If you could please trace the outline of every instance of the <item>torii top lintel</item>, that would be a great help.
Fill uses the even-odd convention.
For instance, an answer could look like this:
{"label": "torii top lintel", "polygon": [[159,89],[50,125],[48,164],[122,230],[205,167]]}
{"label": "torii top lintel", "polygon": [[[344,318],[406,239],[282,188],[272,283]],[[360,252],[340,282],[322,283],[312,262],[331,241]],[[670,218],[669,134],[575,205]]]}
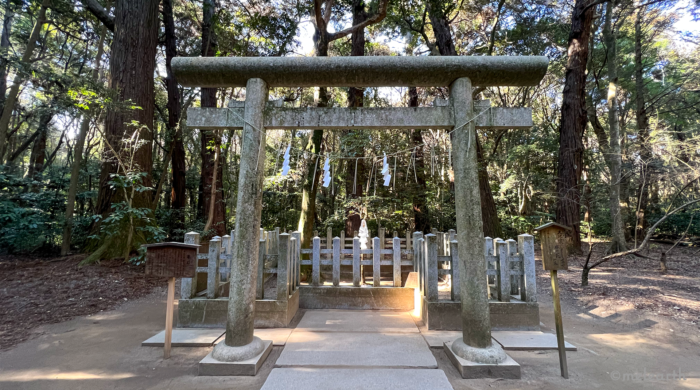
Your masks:
{"label": "torii top lintel", "polygon": [[217,88],[234,87],[244,87],[248,79],[257,78],[265,80],[270,87],[358,87],[403,86],[432,87],[448,86],[457,78],[468,77],[474,86],[533,86],[539,83],[547,72],[548,58],[543,56],[422,56],[418,57],[400,56],[369,56],[365,57],[178,57],[173,59],[172,67],[179,83],[184,86]]}

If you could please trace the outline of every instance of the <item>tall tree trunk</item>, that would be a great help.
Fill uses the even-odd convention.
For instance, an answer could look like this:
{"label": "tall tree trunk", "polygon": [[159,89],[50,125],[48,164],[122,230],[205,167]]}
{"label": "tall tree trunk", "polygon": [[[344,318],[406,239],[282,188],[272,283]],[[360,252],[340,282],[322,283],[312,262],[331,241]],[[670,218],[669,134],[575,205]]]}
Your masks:
{"label": "tall tree trunk", "polygon": [[[135,153],[134,160],[140,171],[147,173],[141,184],[151,187],[153,123],[154,117],[154,80],[155,58],[158,40],[158,0],[117,0],[115,4],[115,28],[110,58],[110,78],[109,87],[118,92],[118,101],[130,101],[142,109],[130,110],[108,110],[105,121],[105,133],[107,140],[117,153],[122,153],[122,141],[128,131],[129,136],[136,129],[126,124],[136,121],[139,125],[139,139],[144,143]],[[109,186],[110,175],[117,172],[117,164],[112,153],[106,145],[103,150],[103,159],[97,201],[95,208],[96,213],[106,216],[111,213],[112,202],[123,201],[123,191],[116,192]],[[142,191],[133,196],[132,208],[153,208],[151,191]],[[136,248],[143,243],[131,240],[132,247]]]}
{"label": "tall tree trunk", "polygon": [[[70,251],[71,237],[72,233],[74,208],[79,181],[80,171],[84,146],[92,117],[90,110],[84,113],[83,118],[74,149],[73,158],[73,162],[71,168],[71,176],[68,190],[65,217],[65,223],[62,238],[61,256],[65,256]],[[101,61],[104,50],[104,43],[106,35],[106,26],[101,26],[96,58],[95,61],[95,66],[92,73],[92,79],[97,82],[99,79],[99,73],[101,66]]]}
{"label": "tall tree trunk", "polygon": [[581,178],[583,149],[582,139],[587,121],[587,114],[585,104],[586,68],[589,51],[589,42],[594,11],[594,7],[588,7],[590,0],[577,0],[572,11],[571,26],[568,42],[568,56],[565,74],[565,82],[562,100],[558,165],[556,215],[556,222],[573,228],[570,237],[570,253],[581,254],[580,221],[580,202],[581,198],[579,184]]}
{"label": "tall tree trunk", "polygon": [[[488,162],[486,161],[477,136],[477,160],[479,167],[479,184],[481,201],[483,229],[486,236],[493,237],[500,237],[502,232],[495,203],[489,182],[487,167]],[[429,16],[436,42],[440,55],[447,56],[456,56],[457,54],[453,39],[451,35],[450,23],[442,5],[439,1],[431,0],[429,3]]]}
{"label": "tall tree trunk", "polygon": [[610,173],[610,187],[609,202],[612,223],[611,232],[612,240],[610,249],[611,253],[626,251],[626,245],[620,200],[620,183],[621,177],[622,155],[620,140],[619,108],[617,94],[618,75],[617,70],[617,57],[616,34],[612,26],[613,10],[615,6],[615,1],[608,1],[606,9],[606,14],[603,35],[607,48],[608,77],[609,81],[607,98],[609,130],[609,154],[608,158]]}
{"label": "tall tree trunk", "polygon": [[184,214],[186,191],[185,181],[186,177],[186,158],[180,122],[181,114],[181,96],[177,81],[171,66],[171,60],[177,56],[177,42],[173,12],[172,0],[163,0],[163,19],[165,35],[166,70],[167,74],[166,85],[168,96],[168,125],[170,132],[173,136],[171,159],[172,179],[170,205],[175,214],[175,230],[184,230]]}
{"label": "tall tree trunk", "polygon": [[[430,232],[430,223],[428,217],[428,208],[426,198],[426,192],[427,188],[425,174],[425,165],[423,145],[422,129],[413,129],[411,132],[411,141],[415,148],[415,175],[414,179],[416,182],[414,187],[412,204],[414,215],[414,231],[425,232]],[[417,87],[410,87],[408,92],[409,94],[409,107],[419,107]]]}
{"label": "tall tree trunk", "polygon": [[642,238],[646,235],[646,230],[648,226],[645,216],[649,201],[649,188],[653,180],[652,175],[652,164],[651,160],[652,156],[649,143],[649,120],[646,107],[644,80],[643,74],[644,70],[642,47],[643,34],[642,29],[642,25],[644,17],[645,7],[641,7],[636,10],[635,25],[635,70],[636,110],[636,119],[639,141],[640,178],[637,193],[638,204],[637,205],[637,221],[635,229],[635,243],[637,237]]}
{"label": "tall tree trunk", "polygon": [[[223,164],[215,164],[216,150],[221,148],[221,140],[213,130],[200,130],[202,164],[200,182],[200,190],[198,206],[198,217],[208,219],[212,205],[212,190],[213,180],[216,175],[213,217],[211,223],[215,235],[222,236],[226,234],[225,217],[225,204],[223,198]],[[213,20],[216,9],[216,0],[204,0],[203,5],[202,40],[202,57],[212,57],[216,55],[217,49],[216,39],[213,29]],[[201,88],[201,107],[217,107],[217,88]],[[217,171],[215,176],[215,166]]]}
{"label": "tall tree trunk", "polygon": [[[0,117],[0,164],[4,161],[5,149],[9,123],[19,92],[20,86],[24,79],[24,74],[23,70],[18,69],[15,76],[12,86],[3,106],[3,111]],[[46,23],[46,12],[50,5],[51,0],[43,0],[42,4],[37,15],[37,20],[33,28],[26,46],[25,51],[21,60],[21,66],[26,67],[30,66],[29,62],[33,54],[36,47],[36,42],[39,37],[44,24]]]}
{"label": "tall tree trunk", "polygon": [[[7,74],[9,57],[10,35],[12,28],[12,22],[14,17],[13,0],[7,0],[4,5],[5,11],[3,22],[2,33],[0,36],[0,113],[1,113],[5,103],[5,98],[7,86]],[[0,162],[2,162],[2,155],[0,155]]]}
{"label": "tall tree trunk", "polygon": [[[28,169],[27,178],[39,181],[38,175],[43,169],[46,157],[46,151],[49,125],[54,115],[53,108],[56,98],[54,97],[46,112],[43,113],[40,117],[38,128],[37,130],[38,134],[34,141],[31,151]],[[36,190],[36,185],[31,187]]]}
{"label": "tall tree trunk", "polygon": [[[346,195],[348,199],[354,199],[361,198],[363,194],[363,186],[357,183],[363,183],[365,178],[364,159],[360,159],[355,161],[350,160],[346,160],[347,168],[347,173],[345,179]],[[346,237],[352,237],[354,231],[359,231],[361,223],[361,210],[354,206],[346,207],[345,231]],[[358,29],[351,34],[351,56],[364,56],[365,48],[365,29]],[[352,8],[353,16],[352,24],[356,25],[365,21],[368,16],[365,8],[365,4],[364,0],[353,0]],[[351,87],[348,91],[348,107],[355,108],[364,106],[364,89]],[[363,148],[360,150],[353,150],[356,157],[365,157]],[[353,130],[346,130],[343,135],[346,137],[353,133]],[[346,153],[352,150],[344,146],[342,148]]]}

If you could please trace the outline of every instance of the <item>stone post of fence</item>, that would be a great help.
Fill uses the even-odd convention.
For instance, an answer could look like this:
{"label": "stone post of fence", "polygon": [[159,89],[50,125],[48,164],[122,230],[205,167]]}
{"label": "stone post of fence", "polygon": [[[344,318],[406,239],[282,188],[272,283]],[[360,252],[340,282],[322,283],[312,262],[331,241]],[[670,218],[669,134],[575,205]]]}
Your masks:
{"label": "stone post of fence", "polygon": [[497,278],[497,282],[498,300],[502,302],[510,302],[510,279],[508,255],[506,242],[499,238],[496,241],[496,252],[498,257],[496,262],[498,275]]}
{"label": "stone post of fence", "polygon": [[292,236],[295,240],[295,248],[294,246],[295,254],[295,262],[294,269],[295,277],[295,281],[294,285],[295,289],[300,285],[300,272],[301,250],[301,233],[298,231],[293,231]]}
{"label": "stone post of fence", "polygon": [[393,275],[394,287],[402,287],[401,259],[401,239],[395,234],[393,241]]}
{"label": "stone post of fence", "polygon": [[534,251],[534,236],[527,234],[518,235],[518,252],[521,258],[523,275],[521,277],[521,300],[527,302],[537,302],[536,275]]}
{"label": "stone post of fence", "polygon": [[[380,287],[381,278],[380,269],[382,255],[381,254],[381,250],[383,245],[381,244],[382,238],[378,237],[373,237],[373,260],[372,264],[373,272],[373,287]],[[381,231],[383,234],[383,227]]]}
{"label": "stone post of fence", "polygon": [[438,302],[438,248],[437,237],[434,233],[426,235],[427,243],[426,263],[427,287],[427,296],[428,302]]}
{"label": "stone post of fence", "polygon": [[206,295],[208,299],[212,299],[216,298],[216,294],[218,289],[220,277],[219,273],[219,269],[221,250],[221,237],[215,236],[210,240],[208,258],[207,290]]}
{"label": "stone post of fence", "polygon": [[353,240],[353,285],[357,287],[361,286],[360,285],[361,279],[360,271],[361,273],[361,267],[360,258],[361,260],[360,251],[361,249],[359,237],[358,238],[356,234]]}
{"label": "stone post of fence", "polygon": [[264,267],[265,269],[266,240],[262,238],[262,235],[259,241],[258,259],[257,272],[257,279],[258,281],[256,285],[256,299],[264,299],[264,288],[265,280]]}
{"label": "stone post of fence", "polygon": [[[459,267],[460,265],[458,249],[458,243],[455,239],[450,242],[451,264],[451,274],[452,278],[451,289],[451,301],[460,301],[460,278]],[[451,237],[455,237],[452,234]]]}
{"label": "stone post of fence", "polygon": [[317,235],[313,238],[312,251],[312,286],[320,286],[320,239]]}
{"label": "stone post of fence", "polygon": [[279,250],[277,266],[277,301],[285,303],[288,301],[290,288],[290,261],[291,255],[290,238],[289,234],[284,233],[279,235],[279,240],[278,244]]}
{"label": "stone post of fence", "polygon": [[340,281],[340,269],[341,239],[338,237],[334,237],[332,245],[332,269],[333,285],[337,287]]}
{"label": "stone post of fence", "polygon": [[[197,277],[195,272],[195,278],[181,278],[181,288],[180,299],[189,299],[193,298],[196,294],[197,282]],[[194,232],[190,232],[185,234],[184,243],[191,244],[200,245],[200,237],[199,233]],[[195,262],[198,267],[198,258]]]}

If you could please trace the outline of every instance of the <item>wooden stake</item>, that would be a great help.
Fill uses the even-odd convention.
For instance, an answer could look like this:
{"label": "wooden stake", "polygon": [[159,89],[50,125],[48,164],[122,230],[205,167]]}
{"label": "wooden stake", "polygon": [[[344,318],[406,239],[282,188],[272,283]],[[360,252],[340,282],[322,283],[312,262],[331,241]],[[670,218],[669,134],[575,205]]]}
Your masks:
{"label": "wooden stake", "polygon": [[166,323],[165,328],[164,351],[164,359],[169,359],[170,357],[171,347],[172,331],[173,313],[175,285],[175,277],[169,279],[168,284],[168,288],[166,308]]}
{"label": "wooden stake", "polygon": [[562,378],[568,379],[568,369],[566,357],[565,344],[562,319],[560,299],[557,275],[557,270],[551,270],[550,272],[553,295],[554,310],[556,330],[560,364],[561,374]]}

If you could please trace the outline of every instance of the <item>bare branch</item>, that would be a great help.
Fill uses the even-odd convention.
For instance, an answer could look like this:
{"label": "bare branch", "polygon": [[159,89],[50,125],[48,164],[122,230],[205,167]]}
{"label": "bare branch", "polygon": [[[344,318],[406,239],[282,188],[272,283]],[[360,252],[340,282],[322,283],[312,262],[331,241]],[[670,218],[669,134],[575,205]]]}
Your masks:
{"label": "bare branch", "polygon": [[339,39],[366,27],[373,24],[380,22],[386,17],[389,0],[382,0],[379,6],[378,12],[374,15],[363,22],[353,26],[347,29],[329,35],[329,42]]}
{"label": "bare branch", "polygon": [[111,31],[114,32],[114,28],[115,24],[114,19],[110,14],[109,16],[109,11],[103,7],[97,0],[81,0],[86,9],[87,9],[101,22]]}

